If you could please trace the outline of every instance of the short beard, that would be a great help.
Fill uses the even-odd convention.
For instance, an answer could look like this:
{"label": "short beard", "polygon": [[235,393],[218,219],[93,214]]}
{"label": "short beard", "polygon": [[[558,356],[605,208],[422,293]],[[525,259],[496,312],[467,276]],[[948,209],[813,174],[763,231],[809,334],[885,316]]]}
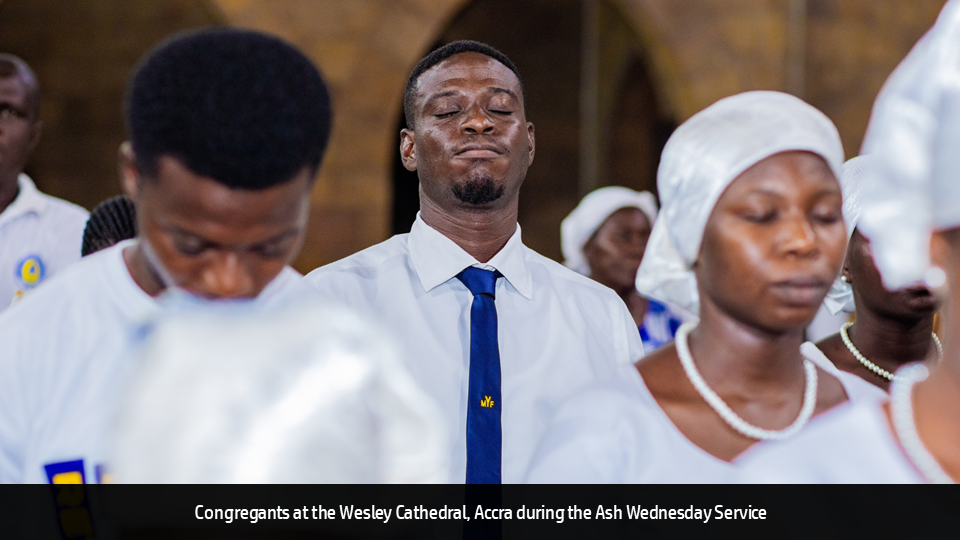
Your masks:
{"label": "short beard", "polygon": [[487,175],[478,174],[473,176],[466,181],[453,186],[452,190],[457,199],[464,203],[475,206],[479,206],[487,204],[496,200],[503,196],[505,189],[503,185],[497,186],[492,178]]}

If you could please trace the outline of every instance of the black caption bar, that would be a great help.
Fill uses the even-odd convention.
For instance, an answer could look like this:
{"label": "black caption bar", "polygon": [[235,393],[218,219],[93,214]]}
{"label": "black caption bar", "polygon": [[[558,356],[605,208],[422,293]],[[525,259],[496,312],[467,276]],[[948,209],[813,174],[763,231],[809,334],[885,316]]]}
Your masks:
{"label": "black caption bar", "polygon": [[488,540],[549,535],[553,538],[626,538],[674,536],[678,533],[709,534],[736,532],[794,537],[828,533],[924,535],[952,523],[959,498],[955,489],[927,486],[597,486],[337,486],[333,485],[261,486],[198,485],[156,486],[91,485],[49,486],[0,486],[0,538],[101,539],[249,539],[480,538]]}

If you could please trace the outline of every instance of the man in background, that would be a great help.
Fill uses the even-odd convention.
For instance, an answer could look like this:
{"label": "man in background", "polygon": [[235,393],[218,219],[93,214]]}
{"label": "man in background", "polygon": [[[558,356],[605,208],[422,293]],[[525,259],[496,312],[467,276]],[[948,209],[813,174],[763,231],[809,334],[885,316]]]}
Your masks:
{"label": "man in background", "polygon": [[0,313],[44,280],[80,258],[80,245],[88,214],[83,208],[38,191],[31,178],[23,173],[24,166],[40,139],[42,124],[39,118],[40,104],[40,91],[36,76],[26,63],[16,56],[0,53]]}

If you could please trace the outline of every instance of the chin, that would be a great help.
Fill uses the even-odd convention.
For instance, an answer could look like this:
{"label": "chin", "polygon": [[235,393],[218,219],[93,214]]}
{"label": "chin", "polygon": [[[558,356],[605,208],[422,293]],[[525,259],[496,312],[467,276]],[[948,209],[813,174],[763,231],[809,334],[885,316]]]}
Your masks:
{"label": "chin", "polygon": [[801,308],[781,306],[773,309],[765,310],[758,310],[753,306],[739,310],[741,316],[733,316],[742,323],[768,334],[782,334],[790,332],[802,332],[812,321],[816,315],[818,309]]}
{"label": "chin", "polygon": [[771,322],[775,322],[775,326],[782,331],[786,331],[794,329],[804,330],[813,321],[819,309],[820,305],[813,307],[783,307],[777,310],[771,318]]}

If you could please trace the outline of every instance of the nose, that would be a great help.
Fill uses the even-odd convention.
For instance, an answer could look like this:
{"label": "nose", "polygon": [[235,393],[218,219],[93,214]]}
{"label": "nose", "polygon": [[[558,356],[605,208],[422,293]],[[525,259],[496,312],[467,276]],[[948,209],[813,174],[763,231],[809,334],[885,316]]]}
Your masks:
{"label": "nose", "polygon": [[205,296],[216,299],[247,298],[255,296],[254,280],[252,274],[237,254],[233,252],[221,252],[203,269],[202,280]]}
{"label": "nose", "polygon": [[780,244],[781,251],[785,254],[805,257],[817,251],[817,240],[816,233],[810,223],[805,216],[797,216],[792,219],[787,220]]}
{"label": "nose", "polygon": [[468,133],[489,133],[493,131],[494,125],[492,118],[480,105],[475,103],[466,110],[461,125],[462,130]]}

